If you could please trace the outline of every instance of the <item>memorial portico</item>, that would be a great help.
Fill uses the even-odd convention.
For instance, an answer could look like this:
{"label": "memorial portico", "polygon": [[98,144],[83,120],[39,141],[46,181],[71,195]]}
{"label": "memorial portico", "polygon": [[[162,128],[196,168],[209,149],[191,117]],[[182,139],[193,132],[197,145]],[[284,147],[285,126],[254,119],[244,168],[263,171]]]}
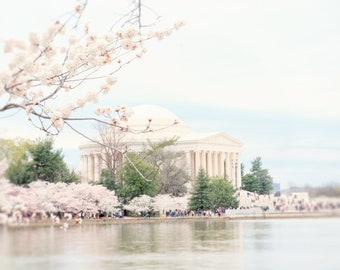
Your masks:
{"label": "memorial portico", "polygon": [[240,169],[238,165],[239,153],[228,152],[210,151],[207,152],[203,151],[186,151],[185,153],[187,157],[187,164],[192,164],[188,169],[188,173],[191,177],[191,178],[195,179],[200,168],[203,168],[209,176],[216,176],[223,177],[227,176],[230,181],[237,183],[241,181],[239,178],[240,174]]}
{"label": "memorial portico", "polygon": [[[124,138],[124,142],[128,147],[128,151],[141,151],[147,140],[154,141],[159,141],[176,136],[179,138],[175,145],[168,147],[169,150],[183,153],[181,163],[186,169],[187,173],[192,180],[196,179],[198,172],[201,168],[210,176],[215,176],[224,178],[229,181],[236,188],[241,188],[241,163],[240,154],[242,143],[236,139],[222,132],[217,132],[204,134],[193,132],[182,123],[171,126],[168,125],[175,120],[178,120],[172,113],[165,109],[157,106],[136,106],[134,110],[131,123],[142,129],[143,122],[147,119],[153,119],[152,123],[157,127],[170,126],[155,132],[139,134],[129,134]],[[88,144],[84,144],[80,146],[82,162],[82,168],[81,177],[83,182],[95,181],[99,181],[101,170],[106,166],[104,161],[104,153],[99,145],[92,143]]]}

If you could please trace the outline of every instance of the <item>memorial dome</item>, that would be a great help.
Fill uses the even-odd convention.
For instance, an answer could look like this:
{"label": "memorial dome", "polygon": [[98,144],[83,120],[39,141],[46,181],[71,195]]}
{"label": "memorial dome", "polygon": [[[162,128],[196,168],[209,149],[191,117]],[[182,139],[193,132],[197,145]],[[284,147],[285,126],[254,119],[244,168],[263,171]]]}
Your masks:
{"label": "memorial dome", "polygon": [[161,119],[173,119],[171,120],[178,119],[178,118],[175,114],[168,110],[160,106],[152,105],[140,105],[132,107],[133,114],[131,118],[138,119],[146,119],[150,118]]}
{"label": "memorial dome", "polygon": [[140,105],[131,107],[132,113],[128,121],[129,128],[134,131],[141,131],[146,129],[149,124],[151,132],[143,133],[141,137],[154,138],[160,138],[178,136],[182,136],[191,133],[190,129],[172,112],[160,106],[152,105]]}

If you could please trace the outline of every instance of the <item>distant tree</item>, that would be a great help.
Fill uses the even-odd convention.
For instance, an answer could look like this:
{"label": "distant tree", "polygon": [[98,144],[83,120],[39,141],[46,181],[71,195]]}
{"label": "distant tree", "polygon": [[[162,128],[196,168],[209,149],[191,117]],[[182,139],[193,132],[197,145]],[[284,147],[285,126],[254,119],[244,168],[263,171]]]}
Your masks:
{"label": "distant tree", "polygon": [[126,130],[122,129],[121,127],[109,126],[102,124],[97,126],[97,131],[98,129],[100,139],[97,143],[101,145],[102,158],[104,163],[106,167],[101,173],[101,181],[103,180],[102,178],[105,177],[105,184],[110,190],[115,184],[119,182],[119,172],[121,168],[123,161],[123,156],[127,153],[128,149],[127,144],[124,140],[124,138],[127,134]]}
{"label": "distant tree", "polygon": [[245,175],[244,175],[242,179],[242,181],[243,189],[249,191],[254,192],[258,192],[259,188],[259,182],[257,178],[253,174],[249,173]]}
{"label": "distant tree", "polygon": [[110,169],[106,168],[101,171],[100,180],[98,184],[100,184],[107,188],[107,189],[111,190],[115,190],[117,189],[116,180],[112,175],[111,173],[112,171]]}
{"label": "distant tree", "polygon": [[124,161],[124,163],[120,175],[121,182],[118,188],[118,193],[120,197],[123,201],[125,203],[130,201],[134,198],[143,195],[147,195],[153,197],[158,193],[160,183],[159,178],[160,178],[158,170],[148,162],[143,159],[141,155],[136,153],[131,152],[127,154],[128,159]]}
{"label": "distant tree", "polygon": [[311,197],[318,197],[322,196],[331,197],[340,197],[340,185],[337,183],[330,183],[322,186],[315,186],[317,187],[310,186],[308,185],[303,188],[303,190],[308,192]]}
{"label": "distant tree", "polygon": [[198,175],[194,185],[194,189],[193,190],[192,195],[189,200],[189,209],[195,211],[200,209],[202,210],[206,210],[210,208],[209,197],[208,189],[209,183],[209,178],[204,170],[201,168],[198,173]]}
{"label": "distant tree", "polygon": [[23,159],[13,162],[10,164],[5,173],[5,177],[9,179],[11,183],[16,184],[14,185],[26,186],[31,182],[34,180],[34,173],[31,169],[30,171],[29,163],[23,157]]}
{"label": "distant tree", "polygon": [[3,159],[7,160],[8,167],[5,173],[5,177],[11,179],[12,183],[19,185],[27,185],[31,180],[33,176],[32,172],[29,172],[27,167],[28,159],[28,150],[34,143],[30,140],[19,138],[15,139],[0,139],[0,160]]}
{"label": "distant tree", "polygon": [[70,171],[64,161],[60,150],[53,151],[53,142],[50,138],[45,140],[39,140],[34,144],[29,146],[27,154],[20,159],[10,164],[6,174],[12,183],[19,185],[26,185],[33,181],[40,180],[50,182],[64,182],[69,183],[78,181],[78,178],[74,171]]}
{"label": "distant tree", "polygon": [[267,169],[262,169],[262,164],[261,157],[256,157],[252,162],[252,168],[250,169],[250,173],[247,174],[242,178],[243,188],[244,189],[248,191],[255,192],[255,191],[259,194],[267,194],[273,189],[272,185],[273,181],[272,177],[269,174]]}
{"label": "distant tree", "polygon": [[160,174],[160,187],[159,194],[170,194],[176,196],[180,196],[186,193],[187,191],[186,185],[189,181],[189,177],[183,168],[183,164],[181,163],[182,153],[178,152],[174,152],[166,149],[166,147],[172,146],[176,143],[178,139],[177,137],[173,137],[173,138],[154,143],[148,140],[148,144],[143,152],[145,159],[149,161],[155,168],[157,168]]}
{"label": "distant tree", "polygon": [[30,146],[34,144],[34,142],[30,140],[21,138],[17,138],[13,139],[0,139],[0,160],[2,159],[6,159],[8,164],[17,162],[18,161],[26,158],[27,160],[27,153]]}
{"label": "distant tree", "polygon": [[237,208],[239,203],[238,202],[234,195],[235,195],[235,191],[233,187],[229,181],[225,181],[225,179],[221,178],[212,178],[210,181],[208,188],[208,195],[209,209],[218,209],[219,207],[232,208]]}
{"label": "distant tree", "polygon": [[53,150],[53,140],[49,139],[44,139],[46,140],[41,140],[36,144],[30,147],[29,151],[31,156],[32,160],[29,165],[32,169],[35,175],[34,180],[41,180],[51,182],[64,182],[68,183],[77,181],[76,175],[72,172],[70,172],[66,164],[63,159],[62,150]]}
{"label": "distant tree", "polygon": [[163,164],[161,171],[161,186],[159,192],[161,194],[170,194],[174,196],[180,196],[184,195],[187,191],[187,189],[186,185],[189,181],[189,177],[183,168],[179,168],[174,162],[173,160],[167,159],[166,159]]}

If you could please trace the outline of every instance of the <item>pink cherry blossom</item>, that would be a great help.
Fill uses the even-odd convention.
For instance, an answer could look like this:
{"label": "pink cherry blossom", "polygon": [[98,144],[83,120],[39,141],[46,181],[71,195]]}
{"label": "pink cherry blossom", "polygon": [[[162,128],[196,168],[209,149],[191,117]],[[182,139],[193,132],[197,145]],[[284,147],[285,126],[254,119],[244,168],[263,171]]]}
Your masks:
{"label": "pink cherry blossom", "polygon": [[[85,13],[87,1],[81,5],[77,5],[69,17],[54,21],[43,33],[32,32],[27,41],[10,38],[5,43],[4,52],[9,54],[8,69],[0,72],[0,96],[5,103],[0,103],[0,112],[12,109],[21,109],[27,112],[27,116],[33,125],[49,134],[57,135],[65,124],[72,125],[72,120],[80,120],[72,117],[79,109],[90,103],[95,103],[99,101],[99,96],[110,92],[117,81],[117,74],[124,66],[143,56],[146,51],[146,42],[153,38],[161,40],[168,36],[181,27],[184,23],[176,23],[172,26],[160,31],[153,31],[151,36],[144,32],[144,28],[139,26],[139,20],[130,20],[128,15],[118,19],[121,23],[108,22],[112,25],[117,25],[118,28],[111,27],[108,31],[102,34],[94,33],[91,29],[91,25],[86,22]],[[83,119],[105,123],[109,125],[122,125],[116,121],[99,118],[104,114],[98,109],[95,116],[89,115],[83,117]],[[98,81],[98,89],[94,89],[84,97],[84,90],[88,82]],[[72,107],[60,108],[60,104],[64,104],[65,100],[74,100]],[[136,13],[136,9],[132,7],[128,14],[134,17],[142,15]],[[120,115],[120,120],[125,121],[129,114],[123,111]],[[151,28],[155,24],[151,24],[146,29]],[[119,25],[125,25],[121,29]]]}

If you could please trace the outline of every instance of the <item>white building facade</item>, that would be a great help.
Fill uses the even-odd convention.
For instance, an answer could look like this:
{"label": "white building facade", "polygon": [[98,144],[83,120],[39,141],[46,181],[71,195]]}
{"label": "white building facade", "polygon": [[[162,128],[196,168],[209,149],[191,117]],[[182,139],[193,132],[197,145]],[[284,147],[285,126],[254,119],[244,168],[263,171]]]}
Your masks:
{"label": "white building facade", "polygon": [[[241,148],[243,143],[236,139],[222,132],[215,132],[206,134],[193,132],[171,112],[159,106],[137,106],[132,108],[133,114],[129,122],[129,127],[134,130],[144,130],[149,123],[154,132],[140,133],[127,133],[122,140],[122,143],[128,151],[141,151],[146,144],[148,140],[155,142],[173,138],[175,135],[178,139],[177,143],[167,149],[182,153],[182,161],[181,166],[184,166],[189,176],[192,180],[196,179],[198,172],[201,168],[211,177],[217,176],[227,179],[238,190],[241,186]],[[98,181],[100,176],[101,170],[106,167],[104,160],[105,154],[101,146],[94,143],[88,143],[80,145],[82,163],[81,178],[83,182]],[[121,163],[123,160],[123,155],[117,158]],[[175,120],[177,124],[174,124]]]}

